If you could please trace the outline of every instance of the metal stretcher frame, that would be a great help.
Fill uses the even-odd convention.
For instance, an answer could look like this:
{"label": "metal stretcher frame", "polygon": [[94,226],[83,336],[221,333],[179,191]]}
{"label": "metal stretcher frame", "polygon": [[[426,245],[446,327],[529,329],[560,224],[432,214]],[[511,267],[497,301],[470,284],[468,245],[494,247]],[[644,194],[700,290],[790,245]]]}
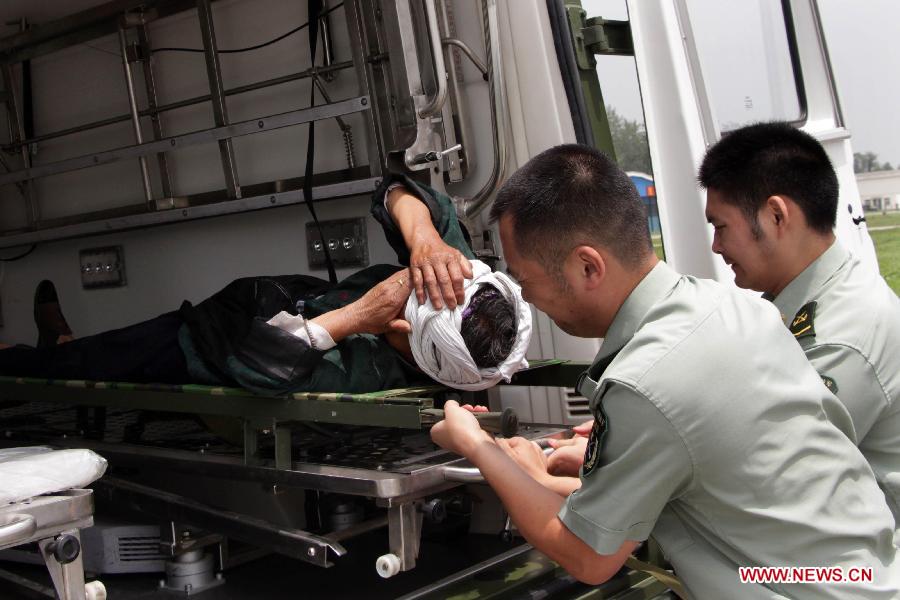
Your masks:
{"label": "metal stretcher frame", "polygon": [[[425,412],[434,406],[433,396],[453,391],[441,385],[404,388],[355,394],[347,393],[305,392],[279,396],[261,396],[245,389],[195,385],[145,384],[75,380],[59,380],[0,376],[0,399],[39,400],[86,406],[150,410],[166,412],[228,416],[243,418],[244,465],[259,465],[259,432],[275,435],[275,469],[287,469],[292,464],[290,430],[285,424],[290,421],[305,421],[317,423],[419,429],[434,422]],[[552,386],[566,387],[574,383],[587,364],[552,359],[532,362],[530,367],[516,374],[511,385]]]}
{"label": "metal stretcher frame", "polygon": [[85,586],[81,548],[72,560],[58,558],[53,545],[57,537],[64,536],[80,541],[79,531],[93,525],[93,506],[92,491],[88,489],[71,489],[53,494],[39,496],[26,501],[0,506],[0,550],[30,543],[37,543],[51,577],[57,596],[65,600],[83,600],[85,596]]}
{"label": "metal stretcher frame", "polygon": [[[433,396],[452,389],[438,385],[414,387],[362,393],[300,392],[282,396],[261,396],[245,389],[199,385],[144,384],[77,380],[61,380],[0,376],[0,398],[34,399],[88,406],[101,406],[183,413],[205,414],[280,421],[294,420],[336,424],[413,428],[419,428],[424,424],[422,410],[434,407]],[[519,372],[510,385],[549,386],[567,387],[573,385],[587,365],[559,360],[533,361],[529,368]]]}
{"label": "metal stretcher frame", "polygon": [[[116,465],[148,467],[217,478],[260,482],[265,485],[295,487],[374,498],[387,512],[386,517],[361,525],[365,528],[388,526],[391,552],[400,558],[401,571],[413,568],[418,554],[422,498],[463,484],[481,481],[480,473],[460,458],[451,458],[440,465],[414,462],[399,470],[367,469],[297,461],[293,455],[291,421],[420,429],[434,420],[426,411],[434,406],[434,395],[453,391],[438,385],[354,394],[328,393],[300,393],[266,398],[242,389],[193,385],[172,385],[50,380],[9,377],[0,377],[0,400],[31,401],[169,412],[233,416],[243,418],[243,456],[223,456],[121,443],[106,443],[82,438],[60,439],[57,443],[93,449]],[[139,499],[147,511],[168,519],[201,523],[248,542],[250,538],[280,552],[324,567],[332,564],[330,559],[346,552],[337,539],[298,530],[283,530],[233,514],[227,513],[137,484],[107,477],[98,484]],[[515,375],[511,385],[571,386],[587,365],[559,360],[533,361],[531,367]],[[560,433],[560,428],[527,426],[521,433],[531,438]],[[273,458],[261,457],[261,442],[264,436],[273,436]]]}

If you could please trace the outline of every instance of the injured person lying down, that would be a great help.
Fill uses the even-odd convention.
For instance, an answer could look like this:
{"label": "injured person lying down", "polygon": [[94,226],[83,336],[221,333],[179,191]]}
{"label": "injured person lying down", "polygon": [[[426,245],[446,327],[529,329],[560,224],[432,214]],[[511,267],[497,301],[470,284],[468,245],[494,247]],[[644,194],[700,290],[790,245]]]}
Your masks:
{"label": "injured person lying down", "polygon": [[39,326],[43,343],[36,348],[16,346],[0,350],[0,374],[9,376],[127,382],[240,386],[265,395],[310,391],[359,393],[438,382],[457,389],[478,390],[490,387],[528,365],[525,356],[531,334],[531,314],[517,283],[474,258],[449,198],[398,175],[385,180],[373,195],[372,214],[381,225],[402,266],[375,265],[357,272],[336,285],[308,275],[263,276],[238,279],[199,304],[183,303],[179,310],[124,328],[70,341],[54,293],[41,304],[41,286],[36,296],[35,317],[48,314],[58,330],[51,336]]}

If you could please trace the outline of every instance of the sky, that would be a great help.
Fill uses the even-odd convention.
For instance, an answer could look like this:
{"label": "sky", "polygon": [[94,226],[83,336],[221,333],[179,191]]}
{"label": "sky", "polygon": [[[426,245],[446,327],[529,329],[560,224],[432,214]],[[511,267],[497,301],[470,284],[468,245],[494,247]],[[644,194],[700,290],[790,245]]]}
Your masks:
{"label": "sky", "polygon": [[[875,152],[881,161],[900,167],[900,22],[900,0],[817,0],[846,125],[851,130],[854,152]],[[704,77],[710,71],[710,87],[720,122],[752,121],[781,116],[788,119],[796,108],[792,88],[777,94],[767,93],[766,77],[785,77],[783,54],[786,50],[785,36],[749,35],[762,28],[746,26],[781,18],[778,0],[687,0],[688,11],[697,24],[694,33],[703,58],[705,45],[716,59],[703,65]],[[633,58],[629,57],[599,57],[598,72],[606,103],[631,120],[643,120]],[[624,0],[581,0],[589,15],[617,19],[628,18]],[[733,19],[748,35],[742,39],[733,34],[738,28],[722,27],[715,20],[721,16]],[[766,53],[769,71],[752,66],[764,64],[752,57]]]}
{"label": "sky", "polygon": [[894,167],[900,167],[900,45],[900,3],[896,0],[820,0],[819,5],[833,69],[846,122],[852,133],[854,152],[876,152],[882,162],[889,161]]}

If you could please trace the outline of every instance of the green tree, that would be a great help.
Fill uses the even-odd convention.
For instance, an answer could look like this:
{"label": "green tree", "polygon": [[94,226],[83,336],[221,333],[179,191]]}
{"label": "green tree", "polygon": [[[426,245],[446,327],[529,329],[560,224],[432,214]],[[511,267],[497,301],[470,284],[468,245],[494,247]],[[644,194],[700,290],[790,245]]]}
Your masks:
{"label": "green tree", "polygon": [[643,123],[631,120],[619,115],[613,107],[607,105],[606,110],[618,163],[623,170],[630,171],[640,171],[652,175],[652,169],[646,131]]}
{"label": "green tree", "polygon": [[889,162],[881,163],[878,160],[878,155],[871,152],[866,152],[862,153],[854,153],[854,172],[859,173],[888,170],[892,170],[893,168]]}

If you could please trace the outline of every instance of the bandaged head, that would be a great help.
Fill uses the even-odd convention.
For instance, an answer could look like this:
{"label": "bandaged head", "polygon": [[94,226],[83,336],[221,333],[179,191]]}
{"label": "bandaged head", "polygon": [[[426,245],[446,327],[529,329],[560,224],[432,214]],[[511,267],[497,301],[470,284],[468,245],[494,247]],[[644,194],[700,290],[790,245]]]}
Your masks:
{"label": "bandaged head", "polygon": [[[487,265],[478,260],[472,261],[473,279],[465,281],[465,302],[453,310],[436,310],[428,299],[420,306],[415,294],[411,294],[405,309],[405,319],[411,323],[410,345],[416,363],[428,376],[449,387],[472,391],[485,389],[494,385],[502,379],[508,381],[515,372],[528,366],[525,356],[531,336],[531,311],[529,305],[522,299],[520,287],[505,274],[491,272]],[[479,310],[480,298],[489,297],[493,292],[482,293],[473,301],[473,297],[485,286],[490,286],[511,305],[515,320],[515,335],[510,352],[499,364],[479,368],[466,345],[462,332],[463,323]]]}

